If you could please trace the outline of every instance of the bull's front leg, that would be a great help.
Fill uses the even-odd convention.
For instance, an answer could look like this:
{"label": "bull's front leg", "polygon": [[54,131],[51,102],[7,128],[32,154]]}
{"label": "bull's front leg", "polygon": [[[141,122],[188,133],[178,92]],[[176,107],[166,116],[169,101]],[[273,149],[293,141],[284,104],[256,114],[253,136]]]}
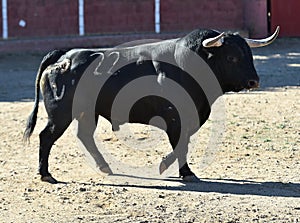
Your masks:
{"label": "bull's front leg", "polygon": [[[199,178],[192,172],[187,162],[188,145],[189,143],[190,137],[187,133],[187,131],[185,131],[178,125],[174,124],[176,125],[169,125],[167,131],[168,137],[173,149],[173,151],[166,156],[162,161],[159,168],[161,174],[172,164],[174,163],[176,159],[178,160],[179,168],[179,175],[184,181],[191,182],[198,182]],[[181,133],[181,131],[184,131],[184,132]]]}

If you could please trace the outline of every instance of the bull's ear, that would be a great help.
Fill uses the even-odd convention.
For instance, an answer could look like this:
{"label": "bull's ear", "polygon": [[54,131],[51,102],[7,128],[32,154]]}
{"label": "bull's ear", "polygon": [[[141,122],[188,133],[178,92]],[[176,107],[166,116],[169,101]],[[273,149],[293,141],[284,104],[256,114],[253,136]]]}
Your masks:
{"label": "bull's ear", "polygon": [[223,31],[222,33],[215,37],[206,39],[205,40],[204,39],[202,43],[203,47],[207,48],[214,47],[218,47],[222,46],[223,42],[223,38],[225,34]]}

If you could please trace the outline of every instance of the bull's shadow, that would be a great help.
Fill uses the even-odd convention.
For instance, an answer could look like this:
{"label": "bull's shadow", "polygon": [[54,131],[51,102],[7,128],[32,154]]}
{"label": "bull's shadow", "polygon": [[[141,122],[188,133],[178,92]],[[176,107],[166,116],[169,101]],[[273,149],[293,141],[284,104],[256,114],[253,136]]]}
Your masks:
{"label": "bull's shadow", "polygon": [[[271,182],[263,182],[246,180],[224,179],[210,179],[206,178],[196,183],[185,183],[179,178],[167,178],[163,179],[153,178],[138,177],[125,175],[115,175],[109,177],[112,179],[112,183],[98,183],[97,186],[109,186],[127,188],[155,189],[161,190],[174,191],[200,192],[209,193],[216,193],[238,195],[252,195],[276,197],[289,197],[300,198],[300,183],[293,183]],[[114,176],[120,177],[124,177],[129,178],[127,182],[123,184],[118,182],[118,180],[113,180]],[[153,181],[160,181],[166,182],[166,186],[159,186],[154,184]],[[135,179],[135,183],[131,184],[130,182],[130,177]],[[175,186],[169,185],[167,183],[175,183]],[[137,179],[141,182],[136,181]]]}

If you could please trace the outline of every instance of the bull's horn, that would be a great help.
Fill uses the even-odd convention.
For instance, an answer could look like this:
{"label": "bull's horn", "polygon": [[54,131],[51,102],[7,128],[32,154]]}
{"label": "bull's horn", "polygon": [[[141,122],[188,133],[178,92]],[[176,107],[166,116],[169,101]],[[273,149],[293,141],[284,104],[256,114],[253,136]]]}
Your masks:
{"label": "bull's horn", "polygon": [[264,39],[257,40],[251,39],[249,39],[245,38],[246,41],[251,48],[263,47],[264,46],[271,44],[277,37],[279,33],[280,28],[278,25],[274,33],[270,36]]}
{"label": "bull's horn", "polygon": [[223,43],[222,38],[225,34],[223,31],[222,33],[215,37],[206,39],[202,42],[203,47],[207,48],[214,47],[218,47],[222,46]]}

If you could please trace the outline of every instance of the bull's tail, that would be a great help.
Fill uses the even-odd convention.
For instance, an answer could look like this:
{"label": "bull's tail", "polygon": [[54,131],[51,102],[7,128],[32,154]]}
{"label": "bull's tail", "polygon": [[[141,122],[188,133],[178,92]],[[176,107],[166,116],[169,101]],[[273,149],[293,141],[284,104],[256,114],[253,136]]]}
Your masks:
{"label": "bull's tail", "polygon": [[28,118],[25,130],[23,136],[23,140],[25,141],[29,140],[30,137],[35,127],[37,119],[38,107],[39,107],[40,87],[40,82],[42,75],[42,74],[47,67],[52,64],[56,62],[66,51],[59,50],[55,50],[51,52],[50,52],[45,56],[44,57],[39,67],[36,78],[35,85],[35,97],[34,106],[33,110]]}

